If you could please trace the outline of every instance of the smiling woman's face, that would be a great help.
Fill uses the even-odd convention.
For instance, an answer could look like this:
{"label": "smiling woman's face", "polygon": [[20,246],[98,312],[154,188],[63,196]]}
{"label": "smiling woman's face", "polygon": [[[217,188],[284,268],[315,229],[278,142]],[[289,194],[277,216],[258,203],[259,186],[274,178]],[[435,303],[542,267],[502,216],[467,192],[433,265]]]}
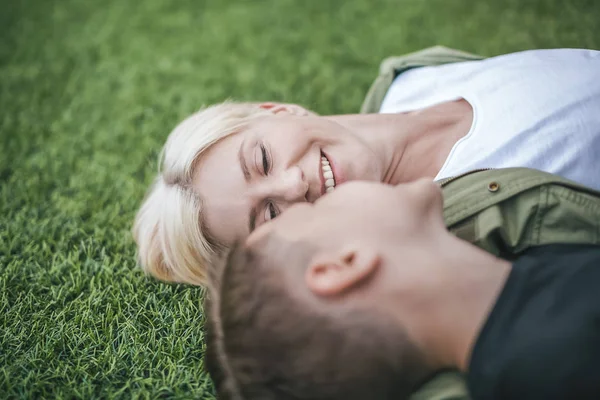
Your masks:
{"label": "smiling woman's face", "polygon": [[380,166],[373,151],[351,130],[325,117],[310,115],[299,116],[284,111],[256,118],[243,131],[222,139],[202,154],[195,168],[193,180],[194,191],[202,197],[202,219],[213,239],[222,244],[228,246],[238,239],[244,238],[256,227],[274,218],[296,202],[313,202],[336,186],[351,180],[362,180],[379,181],[381,174]]}

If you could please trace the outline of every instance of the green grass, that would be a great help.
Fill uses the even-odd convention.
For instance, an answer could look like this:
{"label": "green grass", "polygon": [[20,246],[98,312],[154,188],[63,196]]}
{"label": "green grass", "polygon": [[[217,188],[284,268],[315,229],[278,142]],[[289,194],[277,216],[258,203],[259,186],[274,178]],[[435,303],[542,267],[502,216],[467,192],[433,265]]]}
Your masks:
{"label": "green grass", "polygon": [[356,112],[382,58],[440,44],[490,56],[530,48],[567,47],[600,48],[598,29],[600,2],[593,0],[403,0],[244,0],[109,0],[18,0],[2,2],[0,27],[0,398],[215,398],[203,366],[203,314],[201,289],[161,284],[145,278],[135,266],[135,251],[129,232],[134,213],[156,168],[154,159],[171,127],[179,120],[200,106],[228,98],[298,102],[324,114]]}

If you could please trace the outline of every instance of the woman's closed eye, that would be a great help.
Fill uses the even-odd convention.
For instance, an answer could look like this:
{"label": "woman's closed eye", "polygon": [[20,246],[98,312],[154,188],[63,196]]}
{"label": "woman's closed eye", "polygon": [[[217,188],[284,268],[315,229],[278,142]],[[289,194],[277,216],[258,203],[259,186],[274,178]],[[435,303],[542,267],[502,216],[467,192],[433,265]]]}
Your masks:
{"label": "woman's closed eye", "polygon": [[260,144],[260,146],[262,157],[262,165],[264,174],[267,175],[269,174],[271,167],[271,160],[264,144]]}

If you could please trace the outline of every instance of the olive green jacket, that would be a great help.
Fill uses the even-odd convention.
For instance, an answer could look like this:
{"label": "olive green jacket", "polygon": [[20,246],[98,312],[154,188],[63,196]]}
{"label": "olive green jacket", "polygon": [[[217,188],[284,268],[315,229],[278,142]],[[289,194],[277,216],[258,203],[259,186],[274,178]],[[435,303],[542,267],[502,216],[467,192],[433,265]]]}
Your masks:
{"label": "olive green jacket", "polygon": [[[461,238],[507,260],[513,260],[528,248],[549,244],[600,244],[600,193],[551,174],[524,168],[476,171],[442,181],[444,200],[444,217],[449,230]],[[361,113],[375,113],[379,111],[382,101],[394,78],[408,69],[424,66],[482,59],[478,56],[441,46],[437,46],[404,56],[387,58],[381,65],[380,74],[371,87],[361,109]],[[411,400],[467,400],[469,396],[464,377],[457,371],[446,371],[436,375],[411,396]]]}
{"label": "olive green jacket", "polygon": [[450,230],[459,237],[476,245],[487,251],[507,260],[513,260],[530,247],[552,244],[600,244],[600,192],[588,188],[552,174],[525,168],[509,168],[469,173],[457,178],[451,178],[441,182],[444,195],[444,215],[445,221]]}

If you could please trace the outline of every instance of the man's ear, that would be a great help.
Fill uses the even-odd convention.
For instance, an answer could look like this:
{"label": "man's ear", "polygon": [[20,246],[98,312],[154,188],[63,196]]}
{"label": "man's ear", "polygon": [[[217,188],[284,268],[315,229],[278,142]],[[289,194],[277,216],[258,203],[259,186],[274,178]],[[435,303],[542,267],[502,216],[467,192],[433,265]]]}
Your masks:
{"label": "man's ear", "polygon": [[381,261],[380,257],[376,252],[369,249],[361,248],[360,250],[355,247],[350,247],[336,253],[324,254],[314,259],[309,266],[305,274],[305,280],[308,288],[316,295],[325,297],[338,295],[364,282],[374,274],[380,265]]}
{"label": "man's ear", "polygon": [[273,114],[277,114],[283,112],[285,112],[293,115],[300,116],[316,115],[316,114],[308,110],[303,107],[296,104],[282,103],[267,102],[259,104],[259,107],[266,110],[270,110]]}

